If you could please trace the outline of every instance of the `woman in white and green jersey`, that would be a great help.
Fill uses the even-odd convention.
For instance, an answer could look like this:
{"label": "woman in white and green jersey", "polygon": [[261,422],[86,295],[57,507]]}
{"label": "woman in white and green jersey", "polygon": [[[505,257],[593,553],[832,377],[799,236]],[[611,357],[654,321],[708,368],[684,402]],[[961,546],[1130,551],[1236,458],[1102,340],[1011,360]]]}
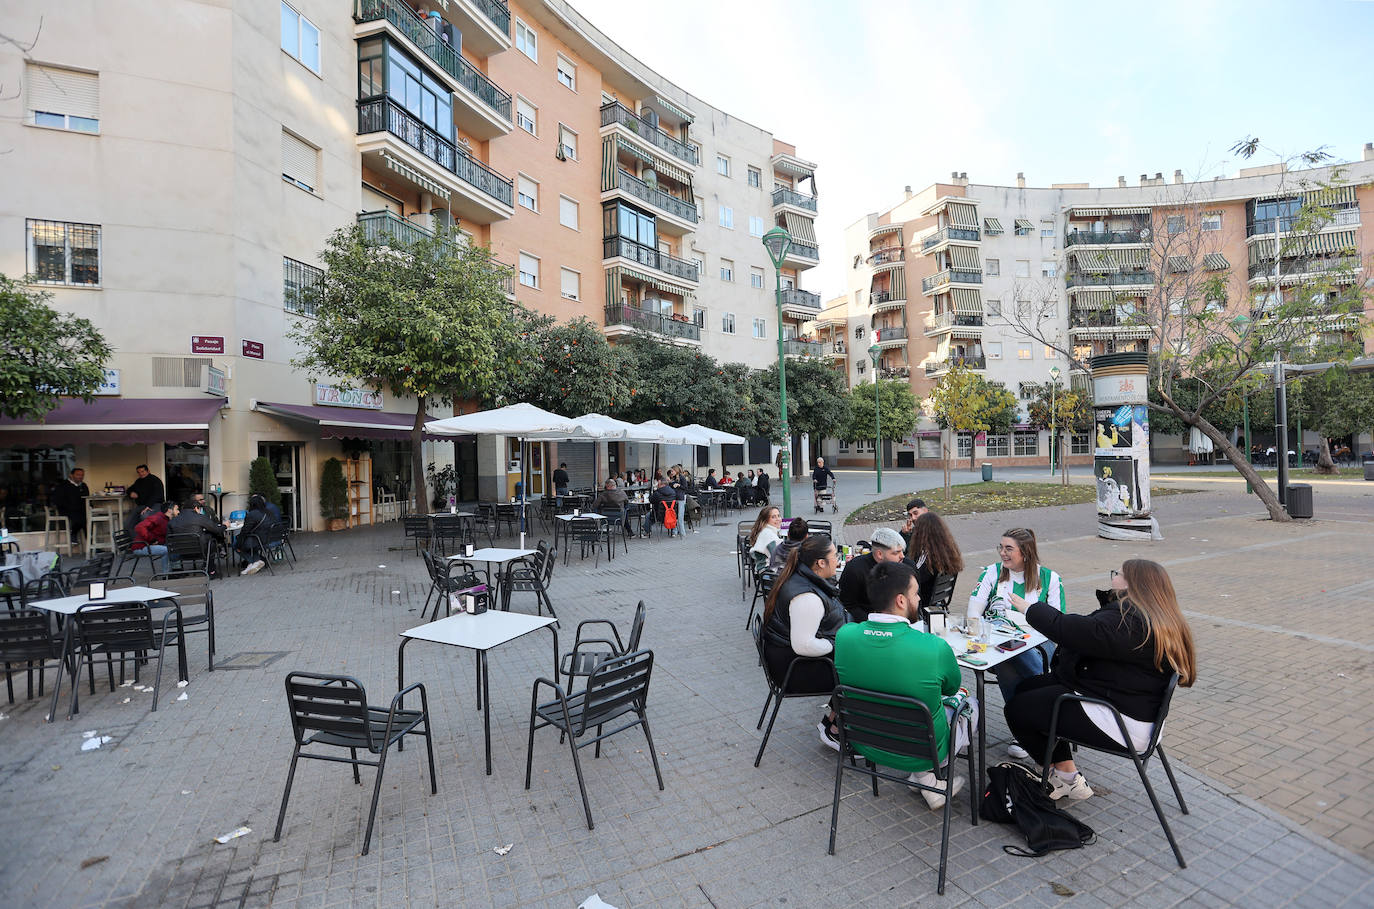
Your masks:
{"label": "woman in white and green jersey", "polygon": [[[1062,580],[1058,573],[1040,564],[1034,531],[1015,527],[1003,533],[998,546],[999,561],[983,569],[976,587],[969,600],[967,617],[983,617],[993,601],[999,599],[1009,602],[1020,601],[1025,604],[1044,602],[1066,612],[1066,599]],[[998,665],[995,670],[1004,701],[1009,702],[1023,679],[1048,671],[1048,660],[1056,647],[1051,641],[1042,645],[1047,654],[1043,660],[1038,650],[1030,649]],[[1010,750],[1014,757],[1024,757],[1024,753],[1014,741]]]}

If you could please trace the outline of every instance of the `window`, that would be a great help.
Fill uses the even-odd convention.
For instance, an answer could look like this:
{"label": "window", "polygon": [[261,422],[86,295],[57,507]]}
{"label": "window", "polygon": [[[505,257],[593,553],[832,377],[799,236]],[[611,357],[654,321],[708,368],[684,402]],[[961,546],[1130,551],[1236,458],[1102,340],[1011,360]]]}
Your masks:
{"label": "window", "polygon": [[580,300],[580,273],[567,268],[560,268],[560,287],[562,297],[573,300]]}
{"label": "window", "polygon": [[761,188],[761,173],[760,169],[750,166],[747,170],[747,182],[749,187],[754,188]]}
{"label": "window", "polygon": [[973,435],[970,433],[961,432],[957,434],[956,443],[956,458],[971,458],[973,454]]}
{"label": "window", "polygon": [[282,164],[282,175],[284,180],[308,192],[314,193],[319,182],[319,153],[317,149],[283,129],[281,136]]}
{"label": "window", "polygon": [[1029,345],[1019,345],[1017,351],[1018,360],[1025,361],[1030,361],[1033,357],[1033,348]]}
{"label": "window", "polygon": [[984,301],[985,316],[990,317],[1000,317],[1002,313],[1001,299],[989,299]]}
{"label": "window", "polygon": [[533,211],[538,212],[538,183],[531,178],[521,174],[517,176],[518,192],[518,201],[521,206]]}
{"label": "window", "polygon": [[517,96],[516,101],[516,119],[518,127],[532,135],[537,135],[537,108],[525,98]]}
{"label": "window", "polygon": [[1055,278],[1057,274],[1057,263],[1053,260],[1042,260],[1041,267],[1041,277],[1046,278]]}
{"label": "window", "polygon": [[720,280],[728,282],[733,282],[733,276],[734,264],[733,260],[721,258],[720,263]]}
{"label": "window", "polygon": [[565,157],[570,160],[577,160],[578,156],[578,134],[565,125],[560,123],[559,126],[559,147]]}
{"label": "window", "polygon": [[1185,229],[1186,223],[1185,217],[1181,215],[1174,215],[1167,218],[1167,230],[1170,235],[1174,235],[1182,233]]}
{"label": "window", "polygon": [[728,177],[731,175],[731,159],[727,156],[718,154],[716,157],[716,165],[718,174]]}
{"label": "window", "polygon": [[1092,453],[1090,435],[1086,433],[1075,433],[1070,435],[1070,455],[1087,455]]}
{"label": "window", "polygon": [[1009,437],[1005,434],[988,434],[986,438],[986,453],[988,457],[1005,457],[1009,455]]}
{"label": "window", "polygon": [[525,23],[516,19],[516,48],[531,60],[537,62],[538,58],[538,45],[537,34]]}
{"label": "window", "polygon": [[706,327],[706,309],[699,307],[693,307],[692,316],[693,324],[704,331]]}
{"label": "window", "polygon": [[26,72],[28,122],[38,126],[92,133],[99,132],[99,87],[97,74],[27,63]]}
{"label": "window", "polygon": [[280,6],[281,16],[281,49],[318,75],[320,71],[320,33],[316,26],[283,1]]}
{"label": "window", "polygon": [[764,218],[757,216],[750,216],[749,221],[749,232],[751,237],[763,237],[765,226],[765,222]]}
{"label": "window", "polygon": [[726,206],[720,206],[718,212],[718,220],[720,226],[729,229],[733,229],[733,208]]}
{"label": "window", "polygon": [[695,269],[698,276],[704,275],[705,269],[705,264],[704,259],[694,256],[689,259]]}
{"label": "window", "polygon": [[735,333],[735,317],[733,313],[722,313],[722,324],[721,329],[723,333],[730,334]]}
{"label": "window", "polygon": [[316,314],[319,297],[323,290],[323,270],[287,257],[283,257],[284,278],[283,283],[283,307],[285,311],[312,317]]}
{"label": "window", "polygon": [[1055,235],[1054,222],[1051,220],[1044,220],[1042,219],[1040,223],[1040,236],[1043,238],[1053,238]]}
{"label": "window", "polygon": [[1053,347],[1046,345],[1043,349],[1043,355],[1046,360],[1054,360],[1058,358],[1059,354]]}
{"label": "window", "polygon": [[865,329],[861,326],[855,328],[854,333],[856,339],[861,339],[864,337]]}
{"label": "window", "polygon": [[702,161],[702,146],[698,143],[689,141],[688,143],[692,156],[693,161],[698,163]]}
{"label": "window", "polygon": [[28,247],[28,270],[37,283],[82,286],[98,286],[100,282],[100,225],[57,221],[27,219]]}
{"label": "window", "polygon": [[992,360],[998,360],[1002,359],[1002,342],[998,341],[996,342],[989,342],[985,343],[984,348],[987,359]]}
{"label": "window", "polygon": [[765,274],[763,268],[751,267],[750,272],[750,283],[752,288],[757,289],[763,289],[765,285]]}
{"label": "window", "polygon": [[1031,382],[1022,382],[1018,384],[1018,396],[1020,401],[1031,401],[1035,399],[1038,388],[1038,384]]}
{"label": "window", "polygon": [[557,77],[558,81],[570,90],[576,90],[576,65],[560,54],[557,59]]}
{"label": "window", "polygon": [[763,339],[767,338],[766,320],[761,318],[755,318],[753,321],[753,337],[757,339]]}
{"label": "window", "polygon": [[1029,222],[1022,219],[1014,219],[1014,234],[1017,236],[1029,236],[1033,228]]}
{"label": "window", "polygon": [[539,259],[531,255],[521,252],[518,258],[519,281],[521,285],[533,288],[539,288],[539,270],[540,264]]}
{"label": "window", "polygon": [[1030,277],[1030,264],[1029,260],[1017,259],[1015,265],[1015,277]]}
{"label": "window", "polygon": [[1038,432],[1032,431],[1016,431],[1013,437],[1013,453],[1017,456],[1038,456]]}
{"label": "window", "polygon": [[[455,133],[452,112],[452,93],[448,87],[397,45],[380,37],[357,44],[359,73],[358,90],[360,98],[370,98],[385,94],[392,101],[450,142],[454,141]],[[366,124],[370,131],[384,128],[382,112]]]}
{"label": "window", "polygon": [[994,258],[990,258],[985,261],[985,275],[994,276],[1000,275],[1000,259]]}
{"label": "window", "polygon": [[1202,214],[1200,221],[1201,230],[1206,231],[1220,231],[1222,228],[1222,212],[1211,212]]}

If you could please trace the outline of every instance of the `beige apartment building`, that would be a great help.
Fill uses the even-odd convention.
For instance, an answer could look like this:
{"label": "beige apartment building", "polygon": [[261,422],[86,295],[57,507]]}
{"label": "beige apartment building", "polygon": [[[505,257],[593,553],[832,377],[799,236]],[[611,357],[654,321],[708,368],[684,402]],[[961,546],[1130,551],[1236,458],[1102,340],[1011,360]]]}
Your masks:
{"label": "beige apartment building", "polygon": [[[614,340],[636,331],[758,368],[777,357],[773,269],[759,238],[775,224],[791,230],[795,244],[782,272],[789,353],[816,354],[802,327],[820,310],[819,296],[801,289],[803,272],[816,265],[814,166],[792,146],[661,78],[562,0],[219,0],[134,0],[119,4],[74,0],[58,14],[22,0],[0,0],[6,32],[33,47],[0,47],[6,187],[0,206],[0,273],[32,276],[59,308],[91,319],[116,349],[95,405],[70,400],[40,424],[0,423],[0,482],[8,502],[42,506],[47,487],[73,465],[85,467],[91,488],[128,484],[141,462],[168,481],[169,494],[222,485],[228,509],[241,507],[253,457],[272,460],[293,526],[316,529],[319,466],[330,456],[347,457],[376,490],[406,495],[414,402],[294,370],[290,325],[310,315],[299,291],[319,280],[318,253],[331,231],[358,224],[375,244],[451,226],[511,268],[511,299],[561,319],[588,318]],[[426,441],[425,461],[457,466],[463,498],[509,495],[519,471],[514,440],[486,438],[474,442]],[[591,482],[592,445],[566,445],[536,453],[534,491],[542,491],[545,460],[568,460],[576,482]],[[650,454],[631,445],[602,445],[597,455],[608,470],[636,466]],[[732,454],[751,463],[772,463],[766,442]],[[359,501],[361,523],[395,513]]]}
{"label": "beige apartment building", "polygon": [[[1063,385],[1086,377],[1070,374],[1068,360],[1048,346],[1035,343],[1013,325],[1016,307],[1032,305],[1052,313],[1049,335],[1069,345],[1079,359],[1102,353],[1149,349],[1150,328],[1133,323],[1130,316],[1155,287],[1162,236],[1191,232],[1200,239],[1169,257],[1168,270],[1227,275],[1227,299],[1236,307],[1272,285],[1276,230],[1287,232],[1305,197],[1316,192],[1335,214],[1302,257],[1281,262],[1281,293],[1288,297],[1299,280],[1353,257],[1359,265],[1346,279],[1367,282],[1374,242],[1374,145],[1365,145],[1360,161],[1302,171],[1276,166],[1245,168],[1236,175],[1189,183],[1178,170],[1169,181],[1161,173],[1103,188],[1074,183],[1031,188],[1020,174],[1014,186],[975,184],[963,172],[913,193],[909,186],[896,206],[860,219],[845,230],[845,260],[852,263],[845,299],[851,312],[865,316],[847,338],[854,348],[880,347],[879,376],[907,381],[920,399],[956,360],[1006,386],[1024,402],[1032,397],[1031,386],[1050,381],[1049,369],[1059,367]],[[1048,432],[1029,426],[1023,404],[1017,425],[1010,434],[962,435],[955,441],[958,458],[1011,466],[1049,464]],[[910,437],[885,443],[885,460],[896,466],[937,466],[941,448],[940,430],[925,420]],[[1161,462],[1187,460],[1186,439],[1155,437],[1154,457]],[[827,449],[843,463],[871,464],[871,455],[832,440]],[[1092,441],[1085,434],[1072,439],[1069,463],[1092,463]],[[866,356],[849,358],[850,384],[872,378],[873,365]],[[1254,316],[1261,319],[1273,300],[1273,290],[1260,297]],[[1350,336],[1351,325],[1322,325],[1323,334]],[[1312,449],[1320,442],[1313,432],[1304,432],[1303,446]],[[1351,445],[1369,446],[1367,433]],[[1335,182],[1335,189],[1312,188]]]}

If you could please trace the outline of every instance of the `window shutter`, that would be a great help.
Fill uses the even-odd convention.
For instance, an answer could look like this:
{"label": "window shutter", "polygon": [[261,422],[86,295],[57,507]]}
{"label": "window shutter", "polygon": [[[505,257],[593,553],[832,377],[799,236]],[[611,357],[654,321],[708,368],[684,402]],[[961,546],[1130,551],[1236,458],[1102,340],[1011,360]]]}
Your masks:
{"label": "window shutter", "polygon": [[561,269],[561,295],[575,300],[580,298],[580,276],[576,272],[565,269]]}
{"label": "window shutter", "polygon": [[315,148],[283,129],[281,136],[282,162],[283,174],[307,186],[313,191],[318,185],[318,156]]}
{"label": "window shutter", "polygon": [[30,63],[26,65],[28,109],[30,120],[34,111],[38,111],[99,120],[99,99],[98,76],[94,74]]}

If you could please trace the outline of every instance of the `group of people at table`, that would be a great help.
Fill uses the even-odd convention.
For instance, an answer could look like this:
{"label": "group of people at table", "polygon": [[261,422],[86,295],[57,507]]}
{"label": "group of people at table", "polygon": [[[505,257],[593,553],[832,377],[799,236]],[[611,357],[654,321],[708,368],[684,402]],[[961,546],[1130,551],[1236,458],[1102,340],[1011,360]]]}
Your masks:
{"label": "group of people at table", "polygon": [[[780,685],[795,657],[819,657],[793,667],[787,691],[829,696],[837,683],[922,700],[935,720],[942,764],[948,761],[947,734],[955,710],[942,699],[960,693],[961,677],[956,654],[943,637],[921,631],[938,577],[962,573],[965,562],[947,524],[920,499],[912,499],[903,529],[880,528],[872,534],[869,552],[850,558],[840,574],[840,556],[830,536],[809,533],[804,519],[793,519],[784,533],[780,510],[770,505],[761,510],[748,538],[756,570],[776,570],[761,618],[764,660],[769,675]],[[1196,672],[1193,638],[1166,570],[1156,562],[1132,558],[1111,574],[1110,588],[1097,591],[1097,609],[1089,614],[1068,613],[1063,578],[1041,562],[1034,531],[1015,527],[1001,535],[996,561],[982,568],[966,605],[965,621],[990,621],[1004,608],[1048,640],[995,666],[1007,724],[1014,738],[1008,749],[1012,759],[1044,761],[1054,703],[1069,691],[1108,701],[1121,713],[1133,747],[1144,751],[1173,673],[1178,672],[1180,686],[1192,686]],[[1125,748],[1116,720],[1106,706],[1069,701],[1060,707],[1058,733],[1088,745]],[[1093,790],[1075,764],[1068,743],[1060,740],[1051,755],[1050,797],[1077,800],[1092,797]],[[913,758],[893,767],[892,756],[855,743],[853,750],[879,764],[910,773],[914,782],[935,785],[931,763]],[[824,746],[839,750],[834,712],[827,708],[816,728]],[[945,796],[924,789],[921,793],[931,808],[943,808]],[[958,793],[965,781],[956,775],[950,790]]]}
{"label": "group of people at table", "polygon": [[[607,479],[590,504],[594,512],[623,523],[626,533],[648,538],[655,523],[664,524],[670,536],[681,536],[688,525],[694,523],[699,506],[696,500],[705,490],[734,489],[741,503],[766,501],[771,491],[766,472],[740,474],[740,480],[729,483],[717,479],[715,468],[709,469],[705,479],[698,482],[683,465],[675,465],[664,471],[656,471],[651,482],[643,471],[632,472],[628,480],[622,475],[613,475]],[[630,495],[641,482],[648,490],[643,503],[649,506],[639,517],[638,527],[631,524]],[[555,492],[560,496],[567,494],[566,465],[561,464],[554,474]],[[667,514],[670,509],[675,513],[670,520]]]}

